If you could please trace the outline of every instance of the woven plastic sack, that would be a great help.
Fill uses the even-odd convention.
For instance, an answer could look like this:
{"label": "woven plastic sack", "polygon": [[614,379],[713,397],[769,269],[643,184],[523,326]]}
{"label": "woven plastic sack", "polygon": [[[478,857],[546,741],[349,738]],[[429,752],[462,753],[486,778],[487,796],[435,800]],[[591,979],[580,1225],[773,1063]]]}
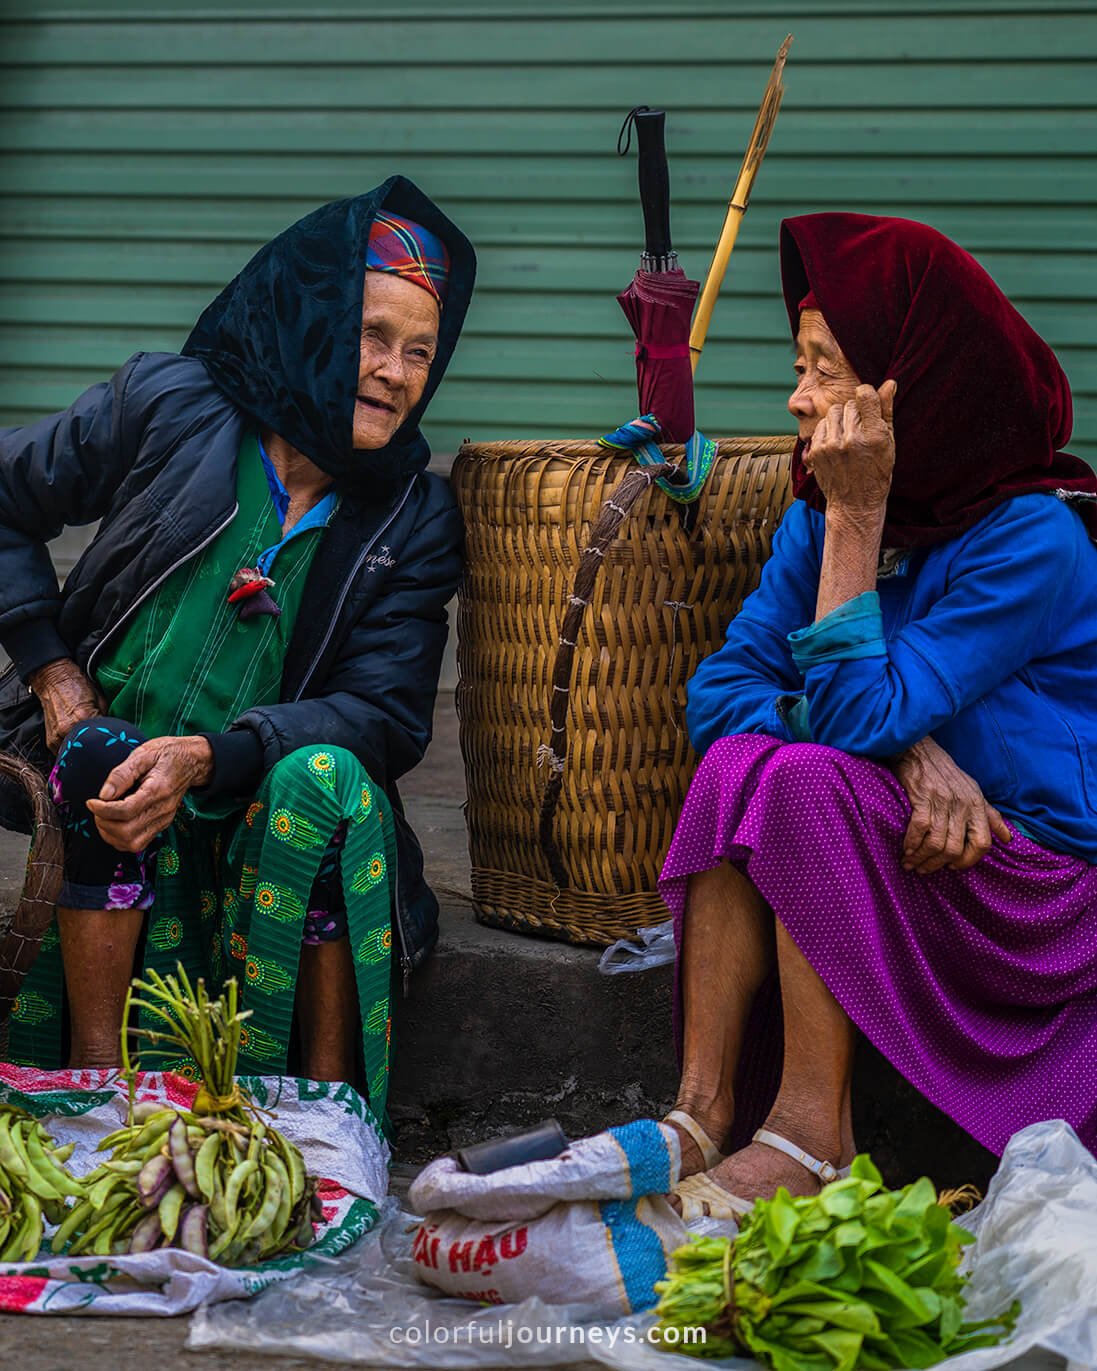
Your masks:
{"label": "woven plastic sack", "polygon": [[664,1197],[677,1180],[681,1153],[675,1130],[646,1119],[571,1144],[559,1157],[480,1175],[464,1172],[453,1157],[443,1157],[426,1168],[408,1192],[411,1205],[425,1216],[415,1235],[412,1256],[419,1279],[449,1295],[497,1305],[518,1303],[534,1295],[548,1305],[581,1302],[607,1315],[627,1314],[655,1304],[654,1284],[665,1275],[670,1255],[687,1237],[683,1223]]}
{"label": "woven plastic sack", "polygon": [[[0,1311],[53,1314],[172,1315],[192,1310],[200,1304],[250,1296],[345,1250],[374,1226],[387,1186],[389,1149],[365,1101],[351,1087],[280,1077],[241,1077],[256,1103],[277,1113],[277,1127],[301,1150],[307,1170],[321,1178],[318,1193],[324,1209],[312,1249],[245,1268],[230,1268],[183,1250],[165,1249],[136,1255],[78,1256],[52,1255],[47,1244],[34,1262],[0,1264]],[[0,1063],[0,1102],[17,1105],[41,1120],[59,1144],[76,1144],[69,1166],[75,1175],[85,1175],[109,1154],[95,1152],[99,1140],[125,1123],[129,1097],[115,1070],[45,1071]],[[181,1108],[192,1108],[198,1086],[179,1075],[150,1072],[137,1075],[137,1098],[157,1100]]]}

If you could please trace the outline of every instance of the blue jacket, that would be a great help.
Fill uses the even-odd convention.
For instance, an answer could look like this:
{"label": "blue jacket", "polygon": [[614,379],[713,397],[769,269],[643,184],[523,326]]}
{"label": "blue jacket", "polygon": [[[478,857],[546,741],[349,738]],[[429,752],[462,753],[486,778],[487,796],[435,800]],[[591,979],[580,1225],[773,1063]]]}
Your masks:
{"label": "blue jacket", "polygon": [[[0,680],[0,749],[21,751],[45,771],[53,761],[45,748],[41,710],[21,680],[46,661],[70,655],[88,672],[136,604],[169,573],[198,553],[235,512],[236,457],[248,419],[213,382],[201,360],[168,354],[137,354],[110,381],[92,387],[63,412],[17,430],[0,431],[0,639],[14,660]],[[447,628],[445,608],[460,577],[462,526],[453,497],[443,480],[420,470],[374,500],[346,493],[316,552],[286,657],[280,703],[242,714],[215,752],[216,767],[232,769],[254,755],[263,772],[294,749],[320,741],[350,749],[390,796],[397,817],[398,865],[395,913],[405,973],[427,956],[437,937],[437,902],[422,880],[422,853],[401,811],[395,781],[420,760],[430,739],[433,708]],[[59,591],[45,543],[68,525],[86,524],[102,520],[95,537]],[[0,785],[0,825],[27,830],[22,796],[8,783]]]}
{"label": "blue jacket", "polygon": [[1041,844],[1097,863],[1097,552],[1076,512],[1054,496],[1028,493],[1005,502],[959,538],[911,553],[901,571],[813,625],[824,535],[824,517],[797,500],[778,529],[760,584],[728,628],[726,645],[702,663],[689,684],[687,719],[692,744],[702,754],[719,736],[761,731],[789,741],[812,741],[883,761],[930,733],[1001,812]]}

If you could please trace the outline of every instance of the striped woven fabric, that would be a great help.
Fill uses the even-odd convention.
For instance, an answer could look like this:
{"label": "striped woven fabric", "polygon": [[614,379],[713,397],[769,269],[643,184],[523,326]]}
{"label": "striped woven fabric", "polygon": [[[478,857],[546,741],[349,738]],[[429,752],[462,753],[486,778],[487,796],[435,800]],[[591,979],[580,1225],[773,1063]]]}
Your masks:
{"label": "striped woven fabric", "polygon": [[[698,498],[711,469],[718,445],[695,430],[685,446],[685,481],[678,483],[665,478],[658,479],[656,483],[669,497],[679,503],[688,504]],[[667,460],[658,445],[660,426],[654,415],[648,414],[639,418],[598,439],[599,446],[612,450],[630,451],[640,465],[658,465]]]}
{"label": "striped woven fabric", "polygon": [[379,213],[371,226],[367,252],[367,269],[393,273],[411,281],[430,292],[441,307],[444,301],[449,271],[449,254],[441,240],[426,228],[405,218]]}

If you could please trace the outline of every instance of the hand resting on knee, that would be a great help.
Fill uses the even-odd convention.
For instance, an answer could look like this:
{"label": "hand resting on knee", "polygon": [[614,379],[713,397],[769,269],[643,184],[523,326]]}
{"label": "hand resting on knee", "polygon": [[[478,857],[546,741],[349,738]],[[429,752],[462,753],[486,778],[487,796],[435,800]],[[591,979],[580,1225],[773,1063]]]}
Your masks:
{"label": "hand resting on knee", "polygon": [[119,851],[140,852],[159,834],[170,826],[187,790],[193,786],[205,784],[212,774],[213,754],[208,740],[200,736],[154,738],[134,749],[106,778],[98,799],[89,799],[86,803],[104,840]]}

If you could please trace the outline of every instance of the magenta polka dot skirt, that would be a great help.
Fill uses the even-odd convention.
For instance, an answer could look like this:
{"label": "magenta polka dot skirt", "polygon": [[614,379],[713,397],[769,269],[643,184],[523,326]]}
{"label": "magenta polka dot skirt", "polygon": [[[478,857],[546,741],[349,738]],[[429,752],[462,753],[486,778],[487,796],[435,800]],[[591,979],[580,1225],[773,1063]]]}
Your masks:
{"label": "magenta polka dot skirt", "polygon": [[[816,744],[786,744],[762,734],[722,738],[710,748],[694,777],[659,883],[680,940],[688,877],[729,859],[749,877],[855,1024],[919,1091],[997,1155],[1020,1127],[1045,1118],[1065,1118],[1091,1150],[1097,1150],[1097,865],[1044,849],[1018,833],[965,873],[943,870],[927,876],[901,870],[900,854],[911,806],[892,774],[873,762]],[[737,1137],[745,1139],[767,1113],[780,1075],[780,998],[764,991],[754,1009],[737,1086]]]}

